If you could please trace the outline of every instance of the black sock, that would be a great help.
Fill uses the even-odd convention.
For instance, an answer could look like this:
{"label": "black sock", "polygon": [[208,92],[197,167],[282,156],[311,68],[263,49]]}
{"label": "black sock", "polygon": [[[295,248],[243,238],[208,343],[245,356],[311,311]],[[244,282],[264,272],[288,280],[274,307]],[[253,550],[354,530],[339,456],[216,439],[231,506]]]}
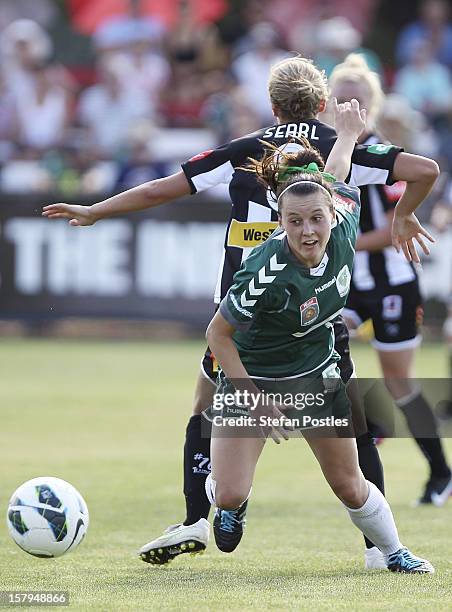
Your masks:
{"label": "black sock", "polygon": [[[210,471],[210,437],[204,437],[211,427],[206,427],[206,422],[202,423],[203,415],[193,415],[189,421],[186,430],[186,436],[184,448],[184,492],[186,503],[186,518],[183,525],[189,525],[195,523],[201,518],[207,519],[210,511],[210,504],[205,492],[205,481]],[[201,434],[201,427],[203,424],[202,431],[203,437]]]}
{"label": "black sock", "polygon": [[398,401],[397,404],[402,411],[406,419],[408,427],[419,448],[427,460],[430,468],[431,476],[436,477],[447,477],[451,473],[445,457],[441,441],[438,434],[437,425],[431,408],[421,393],[407,401]]}
{"label": "black sock", "polygon": [[[376,485],[379,490],[384,494],[384,475],[383,468],[377,448],[370,433],[366,432],[357,438],[358,455],[360,468],[365,478],[369,481]],[[365,542],[368,549],[376,545],[364,536]]]}

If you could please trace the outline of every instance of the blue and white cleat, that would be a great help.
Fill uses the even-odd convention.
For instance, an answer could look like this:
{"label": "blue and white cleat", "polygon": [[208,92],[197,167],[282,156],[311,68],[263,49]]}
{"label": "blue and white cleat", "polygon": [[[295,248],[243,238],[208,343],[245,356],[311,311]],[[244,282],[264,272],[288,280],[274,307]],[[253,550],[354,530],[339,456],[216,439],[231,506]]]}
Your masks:
{"label": "blue and white cleat", "polygon": [[248,501],[245,501],[237,510],[225,510],[218,508],[216,510],[213,523],[213,528],[216,544],[220,551],[228,553],[233,552],[241,540],[246,523],[246,518],[245,518]]}
{"label": "blue and white cleat", "polygon": [[388,556],[388,568],[390,571],[402,573],[428,574],[433,574],[435,570],[429,561],[414,556],[405,546],[394,553]]}

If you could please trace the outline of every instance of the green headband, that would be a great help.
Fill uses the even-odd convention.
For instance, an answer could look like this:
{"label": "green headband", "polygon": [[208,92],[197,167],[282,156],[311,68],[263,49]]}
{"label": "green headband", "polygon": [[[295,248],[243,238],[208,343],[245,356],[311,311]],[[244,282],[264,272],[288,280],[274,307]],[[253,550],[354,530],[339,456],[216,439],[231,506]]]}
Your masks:
{"label": "green headband", "polygon": [[278,178],[283,182],[288,178],[290,174],[298,173],[317,174],[321,174],[322,177],[329,182],[336,182],[336,177],[329,173],[322,172],[316,162],[312,162],[302,166],[292,166],[286,167]]}

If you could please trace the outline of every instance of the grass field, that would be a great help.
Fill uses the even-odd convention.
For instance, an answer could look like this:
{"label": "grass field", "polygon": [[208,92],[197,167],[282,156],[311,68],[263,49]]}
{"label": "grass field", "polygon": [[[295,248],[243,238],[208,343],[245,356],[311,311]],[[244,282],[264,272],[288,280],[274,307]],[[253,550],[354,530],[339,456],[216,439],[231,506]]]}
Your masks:
{"label": "grass field", "polygon": [[[75,553],[53,560],[35,559],[24,554],[9,538],[4,520],[0,524],[0,590],[43,589],[70,591],[70,610],[388,610],[451,610],[452,593],[452,499],[447,508],[412,508],[409,503],[417,497],[427,469],[411,440],[389,440],[380,448],[386,471],[387,495],[397,519],[402,541],[433,562],[437,569],[435,576],[409,576],[363,571],[363,540],[322,479],[314,461],[303,442],[296,439],[278,447],[270,442],[259,464],[250,508],[247,532],[237,552],[226,556],[211,545],[205,555],[192,558],[184,555],[167,568],[156,568],[142,563],[135,554],[139,546],[159,534],[164,527],[183,518],[181,463],[184,433],[203,344],[192,342],[173,344],[114,343],[2,340],[0,347],[1,376],[0,401],[2,415],[0,441],[2,464],[0,507],[4,513],[9,496],[21,482],[40,475],[53,475],[70,481],[82,492],[90,508],[91,524],[86,540]],[[446,350],[437,344],[423,347],[417,367],[423,376],[446,376]],[[366,346],[354,346],[354,356],[361,376],[377,375],[376,358]],[[451,440],[446,441],[452,458]]]}

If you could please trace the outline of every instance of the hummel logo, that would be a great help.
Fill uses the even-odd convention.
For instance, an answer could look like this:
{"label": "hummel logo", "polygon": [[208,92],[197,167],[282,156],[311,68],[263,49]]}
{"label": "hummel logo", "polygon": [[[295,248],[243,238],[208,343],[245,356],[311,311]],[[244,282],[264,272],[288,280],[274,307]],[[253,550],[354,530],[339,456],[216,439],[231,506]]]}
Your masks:
{"label": "hummel logo", "polygon": [[322,292],[326,289],[332,285],[336,282],[336,276],[334,276],[331,280],[323,284],[322,286],[318,287],[315,288],[315,293],[317,294]]}

